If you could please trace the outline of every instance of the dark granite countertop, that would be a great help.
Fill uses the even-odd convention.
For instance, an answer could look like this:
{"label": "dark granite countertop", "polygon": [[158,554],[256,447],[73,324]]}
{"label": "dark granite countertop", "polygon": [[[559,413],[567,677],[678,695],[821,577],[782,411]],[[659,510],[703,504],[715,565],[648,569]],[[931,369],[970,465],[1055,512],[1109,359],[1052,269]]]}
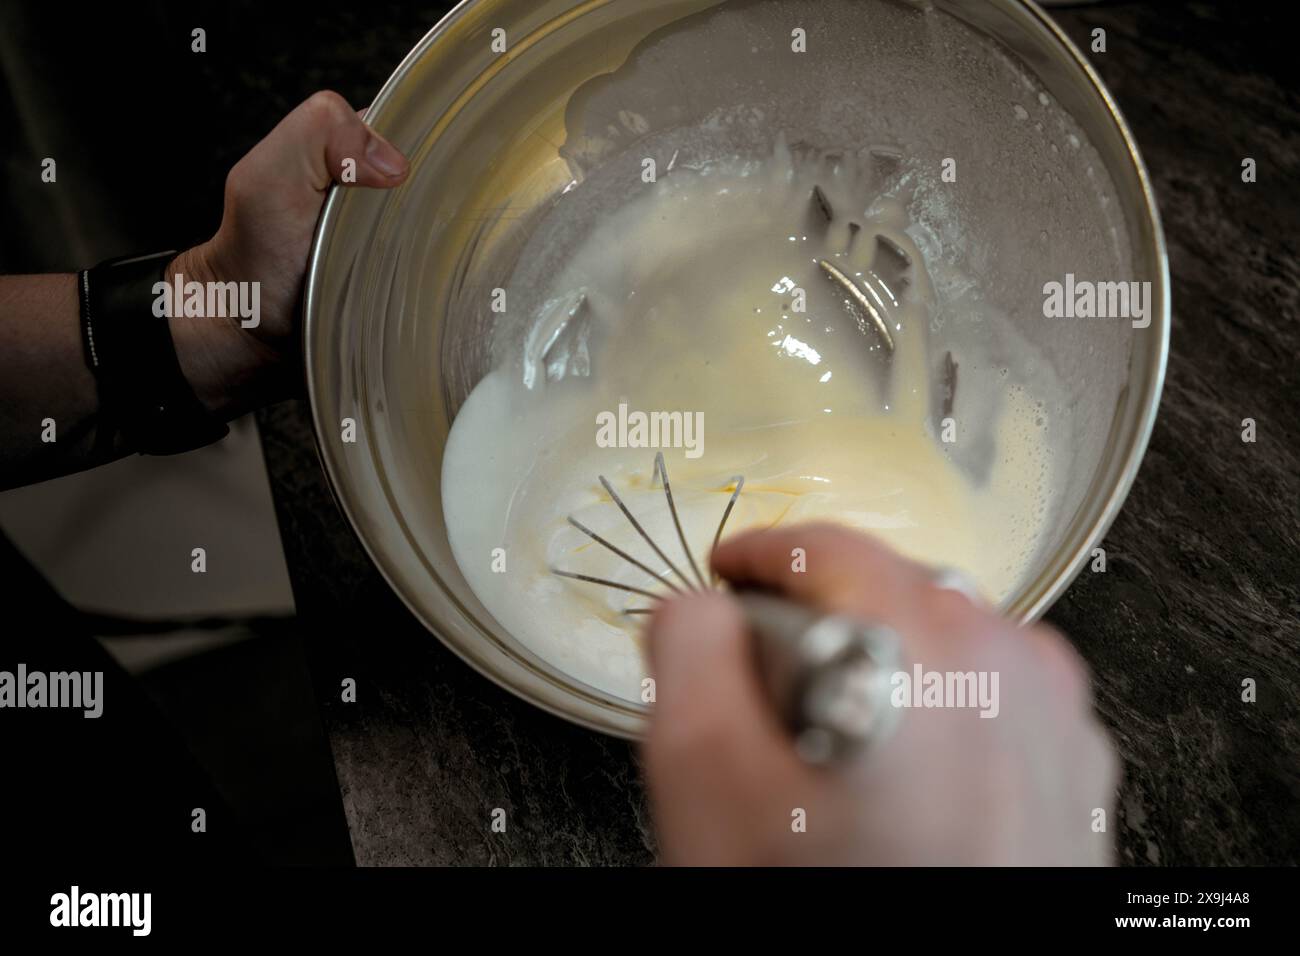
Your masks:
{"label": "dark granite countertop", "polygon": [[[1285,80],[1293,53],[1270,2],[1126,3],[1058,10],[1058,19],[1082,48],[1095,25],[1108,30],[1109,52],[1091,57],[1132,126],[1155,182],[1168,240],[1174,295],[1173,345],[1160,415],[1139,479],[1106,541],[1108,571],[1081,576],[1047,618],[1068,633],[1094,669],[1099,709],[1125,760],[1117,826],[1120,860],[1140,864],[1255,864],[1296,862],[1300,854],[1300,404],[1296,402],[1300,273],[1300,94]],[[260,421],[293,584],[359,863],[647,863],[655,854],[633,748],[567,724],[514,699],[462,664],[406,612],[368,561],[333,502],[316,459],[306,407],[294,402],[261,412]],[[365,93],[361,82],[397,58],[437,14],[399,7],[356,56],[307,79]],[[358,703],[342,704],[337,689],[345,676],[358,680]],[[509,833],[489,832],[492,807],[509,811]],[[1258,160],[1258,183],[1241,182],[1244,157]],[[1242,442],[1242,419],[1257,421],[1258,441]],[[1258,684],[1257,702],[1240,699],[1246,677]]]}

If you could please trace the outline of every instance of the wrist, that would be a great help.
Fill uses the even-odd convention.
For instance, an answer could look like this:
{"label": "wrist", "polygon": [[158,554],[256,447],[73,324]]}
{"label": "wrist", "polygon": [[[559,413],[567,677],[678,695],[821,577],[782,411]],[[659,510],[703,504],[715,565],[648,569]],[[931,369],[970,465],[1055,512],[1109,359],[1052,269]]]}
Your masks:
{"label": "wrist", "polygon": [[160,281],[175,260],[172,252],[120,257],[102,262],[80,273],[80,316],[84,356],[97,384],[96,453],[119,447],[154,455],[176,454],[218,440],[228,431],[223,422],[196,394],[181,366],[181,354],[185,355],[195,381],[204,381],[196,371],[201,350],[187,346],[192,340],[182,333],[180,354],[168,319],[173,309],[163,293],[171,291],[171,285]]}
{"label": "wrist", "polygon": [[[270,372],[279,362],[274,351],[241,328],[239,317],[224,309],[218,310],[219,314],[208,314],[209,290],[234,281],[220,271],[219,258],[211,243],[207,242],[182,251],[168,265],[163,278],[173,287],[170,294],[172,306],[167,320],[182,372],[196,396],[208,411],[226,420],[233,419],[267,401]],[[194,288],[192,282],[203,290],[202,307],[186,309],[185,304]],[[179,298],[175,294],[178,281],[182,294]]]}

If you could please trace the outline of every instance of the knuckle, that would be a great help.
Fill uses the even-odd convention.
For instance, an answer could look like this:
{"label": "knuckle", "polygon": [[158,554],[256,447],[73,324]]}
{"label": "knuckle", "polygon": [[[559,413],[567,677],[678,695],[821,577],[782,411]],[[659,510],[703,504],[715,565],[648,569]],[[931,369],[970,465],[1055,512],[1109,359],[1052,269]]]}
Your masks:
{"label": "knuckle", "polygon": [[324,122],[335,122],[353,113],[345,99],[339,94],[331,90],[322,90],[313,94],[304,102],[303,107],[313,120]]}
{"label": "knuckle", "polygon": [[691,616],[690,599],[685,598],[663,600],[658,604],[650,618],[649,625],[649,634],[652,640],[663,634],[679,630]]}
{"label": "knuckle", "polygon": [[707,632],[721,632],[737,626],[737,617],[728,600],[720,595],[711,594],[691,594],[662,602],[650,619],[648,633],[653,652],[666,644],[698,648],[697,636]]}
{"label": "knuckle", "polygon": [[233,165],[227,174],[224,189],[224,193],[227,203],[236,203],[249,194],[249,182],[250,176],[246,159],[242,159]]}

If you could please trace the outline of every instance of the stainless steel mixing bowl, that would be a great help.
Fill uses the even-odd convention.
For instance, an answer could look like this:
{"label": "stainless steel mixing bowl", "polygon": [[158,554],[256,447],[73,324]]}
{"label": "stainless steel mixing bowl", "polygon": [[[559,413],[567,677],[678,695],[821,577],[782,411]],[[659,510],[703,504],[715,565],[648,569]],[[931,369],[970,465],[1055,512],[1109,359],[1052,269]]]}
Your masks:
{"label": "stainless steel mixing bowl", "polygon": [[[468,587],[448,548],[439,482],[443,450],[456,410],[489,365],[490,312],[465,305],[495,284],[538,213],[574,180],[576,168],[614,160],[644,132],[639,123],[688,123],[740,84],[727,71],[751,69],[736,57],[703,55],[675,79],[677,92],[651,89],[633,121],[576,136],[569,102],[587,81],[618,70],[644,39],[691,16],[709,14],[724,0],[467,0],[436,25],[400,65],[371,105],[366,119],[413,159],[410,180],[394,193],[336,188],[326,206],[312,252],[306,291],[305,346],[310,397],[322,460],[339,503],[380,571],[415,615],[465,661],[518,696],[579,724],[621,736],[636,736],[644,726],[645,708],[576,682],[538,658],[499,626]],[[1050,530],[1023,586],[1003,607],[1008,616],[1027,621],[1042,615],[1081,569],[1118,511],[1144,454],[1161,392],[1169,334],[1169,284],[1165,248],[1150,184],[1134,142],[1108,93],[1083,56],[1038,8],[1020,0],[936,0],[935,7],[994,39],[1049,99],[1073,116],[1098,156],[1098,175],[1117,224],[1105,241],[1124,247],[1130,279],[1152,282],[1152,322],[1143,330],[1124,322],[1068,324],[1024,314],[1041,290],[1018,287],[1003,275],[1001,261],[1033,260],[1032,275],[1062,275],[1072,267],[1071,248],[1102,240],[1069,223],[1070,191],[1015,144],[1030,125],[1010,119],[954,124],[942,134],[953,155],[980,157],[983,187],[1013,204],[1014,215],[986,237],[989,287],[1009,300],[1008,312],[1063,379],[1069,399],[1050,410],[1072,433]],[[934,91],[919,76],[885,101],[860,105],[885,128],[907,123],[922,131],[936,99],[976,95],[975,88]],[[846,69],[843,89],[831,89],[825,115],[789,117],[791,136],[816,141],[835,110],[872,98],[871,87]],[[876,68],[908,71],[905,38],[897,55],[878,47],[882,4],[909,0],[861,0],[863,43],[874,52]],[[821,15],[807,0],[787,0],[792,15],[804,23]],[[835,31],[834,42],[855,42],[853,25]],[[344,440],[346,419],[355,421],[355,442]],[[508,52],[492,48],[502,30]],[[1053,239],[1040,222],[1053,221]]]}

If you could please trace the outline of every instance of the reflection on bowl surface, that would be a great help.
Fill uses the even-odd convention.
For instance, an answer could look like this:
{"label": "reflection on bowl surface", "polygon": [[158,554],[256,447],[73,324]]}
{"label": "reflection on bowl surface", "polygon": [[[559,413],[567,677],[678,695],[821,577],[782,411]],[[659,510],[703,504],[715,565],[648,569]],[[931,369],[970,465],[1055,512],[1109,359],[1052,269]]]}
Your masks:
{"label": "reflection on bowl surface", "polygon": [[[918,559],[967,569],[1010,616],[1034,618],[1064,589],[1117,510],[1143,452],[1159,392],[1168,332],[1167,271],[1158,223],[1137,154],[1094,77],[1042,16],[1017,2],[908,4],[897,0],[529,3],[504,1],[463,6],[421,43],[378,97],[369,119],[414,158],[410,181],[395,194],[335,192],[314,251],[307,301],[309,380],[323,459],[343,507],[393,588],[450,647],[511,691],[578,722],[623,735],[639,731],[643,669],[632,609],[654,598],[550,574],[554,566],[658,594],[692,571],[652,474],[655,451],[664,451],[689,551],[705,557],[738,474],[747,479],[727,531],[818,517],[866,528]],[[665,552],[653,553],[597,481],[604,474]],[[647,566],[638,570],[565,520],[569,517]],[[342,441],[339,421],[356,419],[359,442]],[[495,28],[505,29],[506,53],[492,47]]]}
{"label": "reflection on bowl surface", "polygon": [[[952,286],[979,287],[946,263],[936,290],[923,250],[937,241],[908,216],[918,193],[902,163],[881,171],[870,159],[791,151],[780,142],[766,160],[723,158],[697,164],[678,161],[652,182],[633,181],[626,206],[602,219],[555,276],[533,278],[527,245],[521,256],[523,277],[501,288],[506,303],[529,300],[524,290],[543,284],[540,307],[502,310],[496,326],[497,361],[460,409],[450,433],[443,465],[443,508],[454,555],[471,588],[495,618],[530,649],[578,679],[636,701],[648,676],[639,643],[640,619],[626,612],[653,605],[646,597],[705,583],[693,571],[694,554],[706,556],[739,474],[746,480],[725,531],[829,519],[868,531],[917,560],[968,571],[993,601],[1011,596],[1033,556],[1050,505],[1051,461],[1043,397],[1060,388],[1039,356],[1029,377],[994,360],[997,355],[1033,356],[1006,316],[984,306],[981,340],[955,356],[929,328],[933,306]],[[585,219],[581,183],[553,205],[534,237],[545,242],[556,220]],[[675,488],[675,516],[653,476],[654,450],[662,450]],[[598,479],[625,489],[621,499],[642,527],[630,523]],[[556,577],[554,566],[586,577]]]}

